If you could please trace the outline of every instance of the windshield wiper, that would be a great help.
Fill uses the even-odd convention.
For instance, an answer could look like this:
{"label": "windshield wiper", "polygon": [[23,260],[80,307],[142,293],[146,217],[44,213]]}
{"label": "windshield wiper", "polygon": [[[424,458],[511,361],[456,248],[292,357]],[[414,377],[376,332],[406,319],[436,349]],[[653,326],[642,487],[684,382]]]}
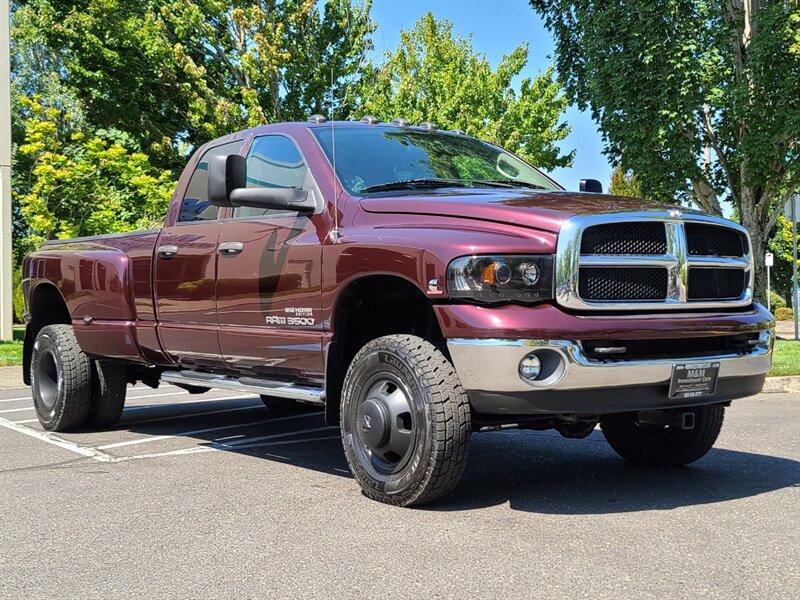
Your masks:
{"label": "windshield wiper", "polygon": [[539,189],[541,190],[548,189],[543,186],[536,184],[524,181],[508,179],[501,179],[497,180],[483,180],[478,183],[495,184],[505,184],[506,187],[521,187],[533,189]]}
{"label": "windshield wiper", "polygon": [[470,182],[464,180],[437,178],[419,178],[407,180],[389,182],[368,186],[359,191],[369,193],[374,192],[400,190],[407,189],[432,189],[444,187],[468,187]]}
{"label": "windshield wiper", "polygon": [[514,187],[515,182],[498,180],[496,181],[486,180],[453,179],[439,178],[419,178],[417,179],[389,182],[368,186],[359,191],[368,193],[409,189],[433,189],[447,187],[467,187],[486,186],[508,188]]}

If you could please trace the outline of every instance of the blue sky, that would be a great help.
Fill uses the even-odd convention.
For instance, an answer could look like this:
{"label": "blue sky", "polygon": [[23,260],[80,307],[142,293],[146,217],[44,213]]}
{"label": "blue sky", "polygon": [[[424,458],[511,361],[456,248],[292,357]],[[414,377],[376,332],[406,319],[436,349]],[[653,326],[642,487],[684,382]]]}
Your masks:
{"label": "blue sky", "polygon": [[[523,77],[533,77],[551,64],[554,44],[542,21],[526,0],[373,0],[372,16],[378,26],[375,36],[375,53],[380,54],[397,49],[399,41],[399,31],[412,28],[419,18],[430,10],[437,19],[447,19],[453,23],[455,33],[465,37],[471,35],[474,50],[485,55],[491,64],[496,66],[504,54],[510,53],[522,42],[529,43],[529,62],[522,74]],[[573,168],[556,170],[551,174],[568,189],[577,190],[580,178],[594,178],[600,180],[607,189],[612,169],[603,153],[601,137],[590,115],[571,106],[564,115],[573,132],[561,143],[563,151],[576,150]]]}

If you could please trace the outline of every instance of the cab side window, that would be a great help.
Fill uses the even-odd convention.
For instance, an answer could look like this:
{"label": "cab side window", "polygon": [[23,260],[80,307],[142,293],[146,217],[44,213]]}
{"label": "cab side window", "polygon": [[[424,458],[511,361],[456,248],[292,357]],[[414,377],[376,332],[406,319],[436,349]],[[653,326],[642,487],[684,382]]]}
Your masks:
{"label": "cab side window", "polygon": [[[282,135],[269,135],[256,138],[252,145],[247,158],[247,187],[295,188],[300,189],[304,187],[308,169],[299,151],[292,140]],[[248,207],[237,207],[234,212],[234,218],[243,218],[276,214],[281,211]]]}
{"label": "cab side window", "polygon": [[208,149],[197,164],[191,178],[182,201],[178,222],[197,222],[217,219],[219,214],[219,207],[209,204],[207,187],[208,183],[208,161],[215,156],[225,156],[238,153],[244,142],[242,139]]}

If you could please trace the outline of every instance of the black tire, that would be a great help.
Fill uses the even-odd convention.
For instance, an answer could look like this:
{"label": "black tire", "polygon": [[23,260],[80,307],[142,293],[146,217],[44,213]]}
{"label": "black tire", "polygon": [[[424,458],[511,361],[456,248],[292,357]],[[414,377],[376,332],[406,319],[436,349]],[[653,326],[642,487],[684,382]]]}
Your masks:
{"label": "black tire", "polygon": [[643,466],[672,467],[687,465],[701,458],[711,449],[719,434],[723,423],[725,410],[723,406],[711,405],[687,408],[683,410],[695,413],[695,428],[686,430],[674,427],[643,424],[637,422],[635,413],[608,415],[601,418],[601,428],[606,439],[613,449],[624,459],[632,463]]}
{"label": "black tire", "polygon": [[439,350],[423,339],[409,335],[391,335],[371,341],[360,350],[352,361],[344,381],[341,404],[341,432],[345,453],[350,469],[366,496],[384,503],[402,506],[421,505],[445,495],[456,486],[465,468],[471,431],[469,402],[452,365]]}
{"label": "black tire", "polygon": [[86,422],[91,407],[92,381],[91,360],[80,350],[71,325],[58,324],[45,326],[39,333],[34,343],[31,366],[32,394],[37,415],[43,428],[50,431],[66,431],[80,427]]}
{"label": "black tire", "polygon": [[109,428],[118,422],[123,411],[127,388],[127,370],[125,365],[109,361],[92,360],[93,381],[92,402],[89,416],[87,422],[88,427],[95,429]]}
{"label": "black tire", "polygon": [[270,411],[278,413],[305,412],[310,412],[316,410],[320,408],[285,398],[265,395],[261,395],[262,402]]}

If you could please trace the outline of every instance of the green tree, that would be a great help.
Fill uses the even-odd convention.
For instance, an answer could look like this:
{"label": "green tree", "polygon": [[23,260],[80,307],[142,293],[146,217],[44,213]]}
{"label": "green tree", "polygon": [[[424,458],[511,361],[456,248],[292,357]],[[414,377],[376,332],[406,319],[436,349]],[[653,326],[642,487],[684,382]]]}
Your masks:
{"label": "green tree", "polygon": [[721,214],[721,201],[731,201],[752,236],[759,296],[764,296],[763,258],[769,235],[779,215],[778,209],[800,182],[800,57],[789,49],[797,40],[797,23],[789,19],[792,3],[773,0],[710,2],[706,0],[667,0],[655,3],[632,0],[603,3],[586,0],[530,0],[534,8],[541,13],[556,40],[557,68],[569,99],[582,108],[589,108],[603,131],[608,156],[637,173],[643,190],[649,197],[690,199],[709,213]]}
{"label": "green tree", "polygon": [[77,129],[69,115],[57,109],[44,107],[35,96],[21,100],[26,114],[24,140],[17,150],[21,157],[29,158],[32,168],[29,174],[30,184],[25,194],[19,199],[20,210],[26,221],[28,250],[35,248],[44,240],[124,231],[152,225],[164,216],[173,188],[171,172],[152,168],[147,155],[130,151],[120,144]]}
{"label": "green tree", "polygon": [[[792,224],[782,215],[776,224],[775,230],[769,242],[769,251],[773,253],[774,259],[774,266],[771,271],[772,288],[784,298],[791,298],[793,272],[792,265]],[[800,270],[800,259],[797,266]]]}
{"label": "green tree", "polygon": [[370,2],[358,7],[347,0],[327,0],[321,9],[318,0],[146,0],[131,2],[120,0],[26,0],[18,9],[60,60],[62,80],[78,98],[88,119],[96,127],[128,132],[159,166],[178,168],[185,159],[186,149],[231,131],[275,121],[304,119],[309,113],[327,110],[335,97],[340,114],[349,112],[345,90],[355,82],[370,45],[374,26],[369,16]]}
{"label": "green tree", "polygon": [[637,175],[631,171],[624,171],[621,164],[617,163],[612,171],[609,189],[609,193],[621,196],[636,197],[641,198],[643,195]]}
{"label": "green tree", "polygon": [[431,121],[444,128],[462,130],[466,133],[500,145],[524,157],[536,165],[547,169],[570,165],[574,153],[562,154],[557,144],[569,134],[569,126],[560,120],[567,104],[558,84],[554,82],[552,68],[533,79],[523,79],[517,92],[511,82],[526,66],[528,51],[524,44],[505,57],[494,70],[484,56],[473,52],[470,39],[454,36],[451,22],[437,21],[429,12],[410,30],[401,32],[397,52],[387,54],[382,65],[371,64],[359,90],[361,112],[389,121],[401,116],[413,123]]}

